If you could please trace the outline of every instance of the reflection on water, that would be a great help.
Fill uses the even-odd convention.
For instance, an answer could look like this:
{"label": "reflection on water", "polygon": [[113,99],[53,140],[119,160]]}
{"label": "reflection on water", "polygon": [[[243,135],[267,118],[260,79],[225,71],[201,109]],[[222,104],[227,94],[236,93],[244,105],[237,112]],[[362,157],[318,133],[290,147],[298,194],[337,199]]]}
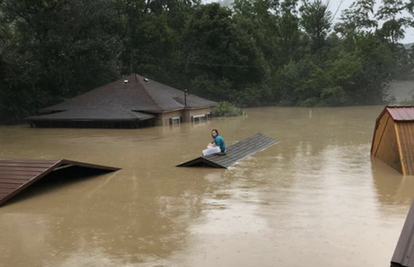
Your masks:
{"label": "reflection on water", "polygon": [[[414,177],[405,177],[369,155],[375,120],[383,107],[319,108],[268,108],[247,109],[247,116],[214,120],[199,125],[183,124],[178,127],[159,127],[135,130],[89,129],[31,129],[25,126],[0,127],[0,156],[11,158],[67,159],[120,167],[118,172],[65,182],[49,181],[46,185],[30,188],[0,208],[0,263],[6,266],[311,266],[388,266],[393,253],[414,194]],[[227,170],[203,168],[176,168],[175,165],[199,156],[201,151],[210,140],[211,128],[218,128],[229,145],[259,132],[278,140],[279,144],[246,159]]]}

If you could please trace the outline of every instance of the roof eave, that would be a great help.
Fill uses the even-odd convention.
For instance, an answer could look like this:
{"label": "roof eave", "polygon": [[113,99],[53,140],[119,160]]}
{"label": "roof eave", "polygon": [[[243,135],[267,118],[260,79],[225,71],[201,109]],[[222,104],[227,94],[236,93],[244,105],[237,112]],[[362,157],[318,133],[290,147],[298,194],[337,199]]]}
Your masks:
{"label": "roof eave", "polygon": [[142,121],[147,120],[154,119],[154,117],[151,117],[147,118],[119,118],[111,119],[103,118],[83,119],[63,118],[40,118],[26,119],[27,122],[32,122],[49,121],[47,122],[56,121],[67,121],[78,122],[82,122],[95,121],[93,122],[102,121],[108,121],[106,122],[113,121]]}

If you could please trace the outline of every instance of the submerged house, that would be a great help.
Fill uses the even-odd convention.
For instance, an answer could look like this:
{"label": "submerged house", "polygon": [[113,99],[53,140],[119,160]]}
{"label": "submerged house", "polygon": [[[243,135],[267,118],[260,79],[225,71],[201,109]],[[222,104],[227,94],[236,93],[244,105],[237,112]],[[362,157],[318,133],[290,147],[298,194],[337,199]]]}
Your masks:
{"label": "submerged house", "polygon": [[217,102],[212,101],[196,96],[146,78],[137,74],[131,74],[131,75],[65,101],[56,105],[39,110],[39,115],[25,118],[32,127],[62,127],[85,128],[139,128],[144,127],[174,124],[184,122],[192,122],[206,119],[210,116],[212,108],[216,106]]}
{"label": "submerged house", "polygon": [[371,149],[371,156],[378,158],[404,175],[414,175],[414,106],[386,106],[377,119],[374,132]]}

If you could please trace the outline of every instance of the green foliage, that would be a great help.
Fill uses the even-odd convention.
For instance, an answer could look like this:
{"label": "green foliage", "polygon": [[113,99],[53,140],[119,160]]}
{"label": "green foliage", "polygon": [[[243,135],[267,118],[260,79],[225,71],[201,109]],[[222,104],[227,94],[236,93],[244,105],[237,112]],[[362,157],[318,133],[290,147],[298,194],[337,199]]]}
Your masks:
{"label": "green foliage", "polygon": [[[234,99],[246,99],[237,95],[243,95],[246,85],[254,83],[259,84],[268,73],[267,66],[263,55],[255,42],[243,28],[236,27],[232,20],[231,11],[217,4],[212,4],[198,7],[188,23],[185,32],[183,57],[186,59],[185,72],[185,76],[189,79],[194,91],[201,95],[215,100],[234,101]],[[208,86],[203,89],[200,85],[207,82]]]}
{"label": "green foliage", "polygon": [[40,109],[97,87],[123,75],[135,72],[180,89],[186,88],[189,92],[218,102],[230,102],[242,107],[263,105],[330,106],[381,104],[388,80],[398,78],[411,78],[414,67],[414,50],[405,48],[400,42],[403,38],[407,27],[413,26],[414,4],[407,0],[383,1],[379,9],[374,9],[375,0],[358,0],[342,13],[340,22],[332,28],[331,15],[323,1],[299,0],[270,1],[266,0],[235,0],[231,8],[214,3],[206,4],[199,0],[75,0],[67,1],[45,0],[39,1],[17,0],[0,0],[0,122],[17,121]]}
{"label": "green foliage", "polygon": [[283,106],[288,106],[297,105],[299,96],[294,92],[298,87],[300,83],[300,79],[299,66],[295,62],[291,61],[291,62],[278,70],[274,77],[273,82],[274,88],[273,95],[273,99]]}
{"label": "green foliage", "polygon": [[319,105],[324,106],[341,106],[347,103],[347,99],[348,99],[344,90],[341,86],[336,86],[334,87],[328,87],[323,89],[320,95],[320,100]]}
{"label": "green foliage", "polygon": [[318,0],[310,3],[306,0],[300,10],[301,12],[301,24],[307,34],[312,41],[312,51],[316,51],[322,48],[325,44],[328,33],[331,27],[332,14],[328,10],[328,6],[322,3],[322,1]]}
{"label": "green foliage", "polygon": [[0,25],[9,25],[11,34],[6,42],[1,44],[2,53],[0,57],[3,75],[1,97],[2,114],[7,114],[8,120],[16,120],[32,113],[38,109],[67,97],[71,97],[109,81],[118,76],[118,69],[117,54],[119,50],[119,44],[115,29],[117,22],[113,19],[114,15],[109,1],[101,0],[84,1],[80,0],[66,1],[50,1],[34,2],[19,0],[3,0],[1,4],[1,9],[4,15],[0,19]]}
{"label": "green foliage", "polygon": [[288,64],[291,60],[300,58],[300,41],[301,37],[300,26],[300,21],[298,16],[298,12],[297,8],[298,4],[298,0],[288,0],[284,1],[278,1],[273,4],[273,12],[275,12],[275,16],[272,17],[274,27],[273,34],[277,36],[276,43],[276,48],[278,52],[278,56],[280,57],[279,65]]}
{"label": "green foliage", "polygon": [[230,103],[223,101],[225,102],[220,102],[214,109],[212,112],[212,115],[216,117],[228,117],[242,115],[243,113],[242,109],[241,109]]}

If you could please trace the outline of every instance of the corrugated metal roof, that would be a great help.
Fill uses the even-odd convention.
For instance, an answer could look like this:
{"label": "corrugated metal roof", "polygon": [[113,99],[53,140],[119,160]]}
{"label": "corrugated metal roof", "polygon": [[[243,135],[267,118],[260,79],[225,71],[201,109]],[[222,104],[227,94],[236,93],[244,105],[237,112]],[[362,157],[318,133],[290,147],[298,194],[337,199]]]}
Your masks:
{"label": "corrugated metal roof", "polygon": [[137,119],[142,120],[152,118],[150,114],[159,113],[186,108],[198,108],[211,107],[218,104],[213,101],[207,100],[191,94],[186,95],[186,107],[184,104],[184,92],[179,90],[146,78],[137,74],[132,74],[118,80],[55,105],[40,110],[41,113],[54,113],[45,115],[27,117],[28,122],[35,119],[66,119],[79,118],[98,119],[109,118],[113,120],[120,119]]}
{"label": "corrugated metal roof", "polygon": [[177,167],[200,167],[198,166],[206,167],[223,168],[227,168],[247,157],[265,149],[278,143],[277,141],[260,133],[254,135],[236,143],[232,145],[228,146],[225,154],[214,154],[197,158],[181,164],[177,165]]}
{"label": "corrugated metal roof", "polygon": [[392,106],[388,106],[385,108],[392,118],[396,121],[410,121],[414,120],[414,107],[412,106],[396,106],[390,107]]}
{"label": "corrugated metal roof", "polygon": [[413,203],[412,203],[402,230],[397,244],[393,255],[391,261],[391,266],[397,266],[414,267],[414,207]]}
{"label": "corrugated metal roof", "polygon": [[20,192],[52,172],[64,168],[72,168],[74,167],[81,168],[84,172],[92,170],[109,172],[119,170],[119,168],[85,163],[63,159],[61,160],[39,160],[17,159],[0,159],[0,205],[1,205],[8,200]]}

